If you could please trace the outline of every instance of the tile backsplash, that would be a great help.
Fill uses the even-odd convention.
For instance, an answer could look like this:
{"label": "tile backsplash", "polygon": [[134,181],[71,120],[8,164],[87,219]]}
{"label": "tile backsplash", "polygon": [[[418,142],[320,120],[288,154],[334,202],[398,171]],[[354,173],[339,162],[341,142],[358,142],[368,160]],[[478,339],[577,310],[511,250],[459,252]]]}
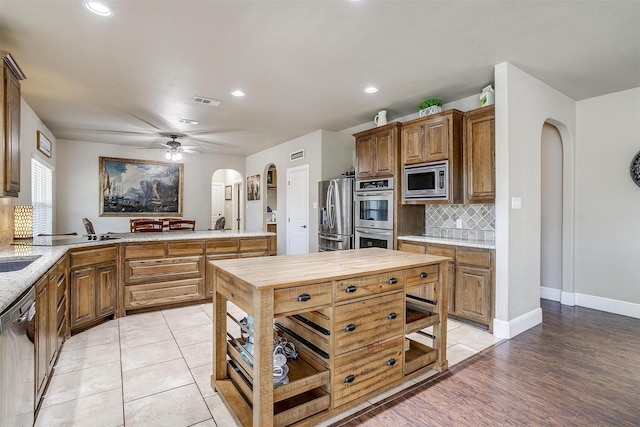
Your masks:
{"label": "tile backsplash", "polygon": [[426,205],[425,210],[425,236],[464,240],[485,241],[495,241],[495,204],[454,204],[452,205]]}

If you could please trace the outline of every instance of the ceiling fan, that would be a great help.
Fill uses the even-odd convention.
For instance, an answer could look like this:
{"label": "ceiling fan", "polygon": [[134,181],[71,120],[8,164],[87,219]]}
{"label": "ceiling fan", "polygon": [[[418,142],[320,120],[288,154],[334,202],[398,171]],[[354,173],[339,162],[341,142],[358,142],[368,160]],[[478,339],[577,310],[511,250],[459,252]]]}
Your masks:
{"label": "ceiling fan", "polygon": [[167,134],[167,138],[168,136],[172,140],[157,144],[163,147],[139,147],[139,149],[162,149],[166,150],[165,159],[175,161],[182,159],[182,153],[196,153],[200,154],[202,152],[195,149],[200,147],[198,146],[189,146],[183,145],[176,139],[182,135],[178,134]]}

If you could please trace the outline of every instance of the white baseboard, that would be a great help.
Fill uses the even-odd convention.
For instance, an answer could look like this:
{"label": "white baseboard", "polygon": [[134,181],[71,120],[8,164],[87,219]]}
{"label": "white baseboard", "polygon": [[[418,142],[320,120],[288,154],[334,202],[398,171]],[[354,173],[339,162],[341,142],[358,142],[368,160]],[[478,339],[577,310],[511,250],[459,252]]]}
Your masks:
{"label": "white baseboard", "polygon": [[496,319],[493,320],[493,335],[500,338],[510,339],[527,330],[541,323],[542,323],[542,312],[541,308],[538,308],[507,322]]}
{"label": "white baseboard", "polygon": [[[550,300],[557,301],[564,305],[585,307],[615,314],[623,315],[636,318],[640,318],[640,304],[584,294],[563,292],[557,289],[544,287],[540,286],[540,290],[541,298]],[[494,331],[495,329],[495,320],[494,322]]]}
{"label": "white baseboard", "polygon": [[562,293],[560,289],[551,288],[542,286],[540,286],[540,298],[560,302],[561,300],[561,293]]}
{"label": "white baseboard", "polygon": [[636,318],[640,318],[640,304],[600,297],[577,293],[579,294],[575,294],[576,305],[607,312]]}

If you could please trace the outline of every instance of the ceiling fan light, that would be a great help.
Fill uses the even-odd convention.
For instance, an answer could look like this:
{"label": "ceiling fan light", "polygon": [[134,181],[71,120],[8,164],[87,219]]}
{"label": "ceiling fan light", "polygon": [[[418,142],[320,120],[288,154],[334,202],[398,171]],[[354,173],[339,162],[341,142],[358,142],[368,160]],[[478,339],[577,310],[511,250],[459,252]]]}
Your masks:
{"label": "ceiling fan light", "polygon": [[107,17],[114,15],[111,9],[105,5],[99,2],[91,0],[83,0],[83,5],[86,9],[95,14],[100,16]]}
{"label": "ceiling fan light", "polygon": [[175,155],[175,160],[181,160],[182,158],[182,154],[181,152],[177,152]]}
{"label": "ceiling fan light", "polygon": [[172,154],[171,156],[171,151],[169,150],[167,150],[165,154],[165,159],[167,160],[171,160]]}

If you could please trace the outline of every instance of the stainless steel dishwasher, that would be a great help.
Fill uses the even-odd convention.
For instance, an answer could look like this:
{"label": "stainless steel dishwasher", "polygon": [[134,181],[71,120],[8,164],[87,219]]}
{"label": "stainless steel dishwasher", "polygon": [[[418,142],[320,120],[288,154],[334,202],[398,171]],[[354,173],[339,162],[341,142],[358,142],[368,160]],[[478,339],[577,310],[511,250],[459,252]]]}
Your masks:
{"label": "stainless steel dishwasher", "polygon": [[34,333],[35,311],[35,289],[32,287],[0,315],[0,426],[32,427],[34,422],[35,380],[35,338]]}

